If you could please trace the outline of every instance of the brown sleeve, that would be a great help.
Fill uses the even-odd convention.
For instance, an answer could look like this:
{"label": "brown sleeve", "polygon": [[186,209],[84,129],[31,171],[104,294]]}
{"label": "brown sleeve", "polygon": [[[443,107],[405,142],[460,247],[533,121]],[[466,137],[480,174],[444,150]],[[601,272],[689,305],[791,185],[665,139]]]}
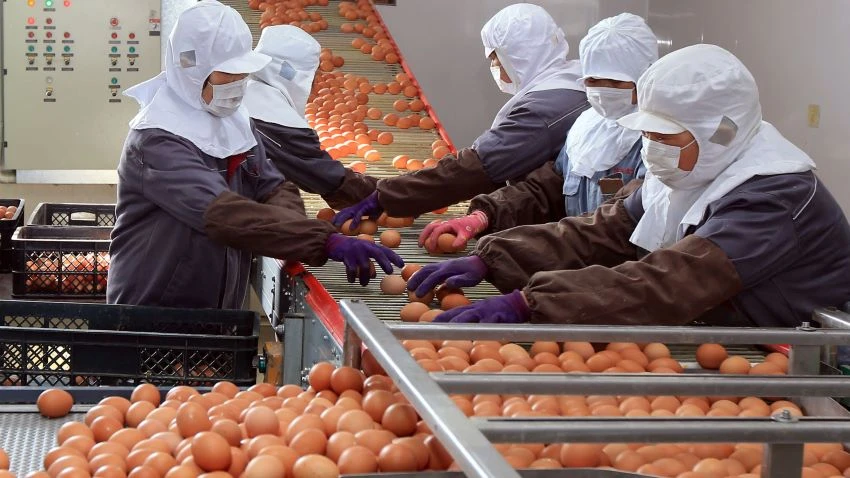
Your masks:
{"label": "brown sleeve", "polygon": [[323,265],[327,260],[325,245],[330,234],[337,231],[329,222],[307,219],[302,212],[294,208],[281,207],[275,204],[257,202],[230,191],[225,191],[214,200],[204,213],[205,232],[213,240],[234,248],[248,250],[261,255],[286,260],[297,260],[313,266]]}
{"label": "brown sleeve", "polygon": [[522,225],[537,224],[558,221],[566,216],[563,192],[563,177],[555,171],[555,162],[549,162],[532,172],[524,180],[501,188],[490,194],[476,196],[471,202],[468,213],[477,210],[484,212],[489,220],[489,228],[482,233],[487,234]]}
{"label": "brown sleeve", "polygon": [[711,241],[692,235],[667,248],[658,250],[637,261],[631,261],[612,268],[593,266],[578,270],[566,270],[538,273],[533,276],[524,290],[533,314],[531,321],[538,323],[609,324],[618,325],[684,325],[731,299],[744,288],[734,266],[724,252]]}
{"label": "brown sleeve", "polygon": [[606,267],[612,267],[637,257],[637,248],[629,240],[635,226],[622,201],[611,204],[602,205],[589,217],[567,217],[555,223],[521,226],[483,237],[477,244],[475,252],[487,265],[490,271],[487,279],[502,292],[508,292],[525,286],[534,274],[539,272],[582,268],[597,264]]}
{"label": "brown sleeve", "polygon": [[485,171],[477,154],[472,148],[459,151],[458,157],[448,156],[439,161],[436,167],[422,170],[388,179],[383,179],[378,182],[379,202],[390,217],[415,217],[471,198],[479,194],[484,194],[492,192],[499,188],[499,184],[493,183]]}
{"label": "brown sleeve", "polygon": [[306,218],[306,212],[305,205],[301,196],[300,191],[297,185],[290,181],[284,181],[281,185],[274,189],[271,194],[262,201],[263,203],[280,207],[291,210],[298,211]]}
{"label": "brown sleeve", "polygon": [[337,210],[354,205],[364,199],[375,191],[378,180],[370,176],[360,174],[346,168],[344,178],[340,186],[333,192],[322,197],[330,207]]}

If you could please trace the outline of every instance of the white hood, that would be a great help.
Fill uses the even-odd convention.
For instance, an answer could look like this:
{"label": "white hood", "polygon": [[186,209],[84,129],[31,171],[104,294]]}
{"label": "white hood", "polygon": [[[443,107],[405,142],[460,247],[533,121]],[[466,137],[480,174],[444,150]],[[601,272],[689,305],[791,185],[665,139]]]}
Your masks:
{"label": "white hood", "polygon": [[[611,79],[636,83],[640,77],[658,58],[657,38],[642,17],[628,13],[624,13],[603,20],[590,29],[578,46],[583,75],[581,81],[587,78]],[[566,145],[572,174],[589,178],[599,171],[606,171],[620,162],[640,138],[640,132],[621,127],[615,120],[603,117],[593,109],[588,109],[578,118],[568,134]]]}
{"label": "white hood", "polygon": [[500,11],[485,24],[481,31],[481,35],[486,57],[495,52],[511,79],[516,84],[518,92],[500,109],[493,123],[493,128],[505,118],[519,99],[531,92],[558,89],[585,90],[577,82],[581,74],[580,62],[567,60],[569,45],[562,30],[542,7],[526,3],[521,3],[508,6]]}
{"label": "white hood", "polygon": [[283,126],[298,128],[310,128],[304,116],[314,77],[320,61],[321,46],[313,37],[299,28],[287,25],[265,27],[255,51],[269,56],[273,59],[265,68],[253,74],[249,82],[245,102],[251,117]]}
{"label": "white hood", "polygon": [[162,129],[189,140],[205,153],[218,158],[223,158],[249,150],[257,144],[251,128],[247,110],[243,105],[235,114],[221,118],[204,111],[201,93],[206,80],[213,71],[236,74],[256,72],[271,61],[267,56],[251,51],[252,37],[249,29],[238,13],[233,9],[213,0],[202,0],[182,13],[168,40],[165,71],[154,78],[128,89],[124,94],[137,100],[142,109],[130,123],[132,129]]}
{"label": "white hood", "polygon": [[668,246],[681,239],[686,229],[701,222],[708,206],[748,180],[756,176],[795,173],[813,170],[816,166],[810,157],[783,137],[772,125],[763,121],[757,85],[748,69],[731,53],[715,45],[696,45],[668,54],[648,69],[638,82],[639,111],[621,118],[620,124],[627,128],[644,131],[674,133],[687,130],[693,134],[699,147],[699,155],[695,168],[671,189],[649,173],[643,189],[644,214],[631,239],[634,244],[651,251]]}

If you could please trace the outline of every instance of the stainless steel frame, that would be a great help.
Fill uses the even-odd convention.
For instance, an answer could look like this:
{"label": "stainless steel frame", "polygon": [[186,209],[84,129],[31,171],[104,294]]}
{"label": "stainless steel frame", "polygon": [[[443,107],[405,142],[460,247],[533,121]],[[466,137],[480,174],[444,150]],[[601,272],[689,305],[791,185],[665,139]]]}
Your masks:
{"label": "stainless steel frame", "polygon": [[[846,412],[839,418],[795,418],[783,413],[763,419],[723,418],[635,419],[603,418],[467,419],[454,404],[447,393],[552,394],[595,394],[604,395],[661,394],[723,396],[734,394],[799,397],[808,401],[804,406],[837,413],[840,407],[829,397],[850,395],[850,377],[818,376],[820,348],[825,345],[850,344],[850,330],[815,329],[806,324],[796,329],[749,329],[729,328],[584,326],[388,324],[378,319],[363,302],[356,300],[341,300],[341,308],[347,321],[343,357],[345,365],[359,366],[361,347],[365,344],[469,478],[522,476],[507,464],[490,442],[521,443],[580,442],[766,442],[762,477],[769,478],[799,476],[804,442],[850,442],[850,420]],[[635,375],[499,374],[496,381],[493,374],[467,373],[428,373],[415,362],[398,340],[413,339],[493,340],[520,342],[577,340],[599,342],[634,341],[657,341],[680,344],[718,343],[737,344],[790,344],[791,348],[790,376],[729,377],[705,374],[683,375],[643,375],[635,381]],[[814,318],[822,318],[826,312],[835,321],[835,311],[817,311]],[[850,325],[850,314],[836,316],[841,323]]]}

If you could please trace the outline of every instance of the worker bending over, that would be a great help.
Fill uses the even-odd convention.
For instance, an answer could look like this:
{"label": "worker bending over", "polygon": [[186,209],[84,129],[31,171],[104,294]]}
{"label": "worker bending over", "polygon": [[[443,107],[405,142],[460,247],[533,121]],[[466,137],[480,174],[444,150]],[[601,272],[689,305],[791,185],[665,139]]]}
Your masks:
{"label": "worker bending over", "polygon": [[624,128],[617,123],[618,119],[637,110],[636,82],[642,73],[658,59],[657,37],[641,17],[626,13],[603,20],[589,30],[579,47],[583,75],[580,81],[586,86],[588,100],[592,107],[581,114],[567,135],[566,141],[556,161],[547,163],[531,173],[526,178],[491,193],[477,196],[471,201],[467,216],[429,224],[420,235],[419,245],[434,253],[437,249],[437,240],[441,234],[450,233],[456,236],[453,248],[461,250],[472,237],[523,225],[558,221],[564,217],[582,215],[593,211],[606,199],[612,196],[635,179],[642,179],[645,173],[640,154],[641,144],[639,132]]}
{"label": "worker bending over", "polygon": [[480,136],[470,148],[459,151],[457,157],[445,156],[436,167],[379,181],[377,191],[359,204],[343,210],[333,220],[338,226],[353,218],[352,227],[356,227],[362,216],[377,217],[382,211],[393,217],[417,216],[500,188],[507,181],[519,180],[544,164],[556,158],[568,131],[582,111],[589,107],[583,88],[577,82],[581,74],[579,62],[566,60],[569,47],[562,31],[547,12],[539,6],[522,3],[505,7],[485,24],[481,32],[486,57],[490,59],[494,78],[501,91],[512,95],[496,116],[490,129]]}
{"label": "worker bending over", "polygon": [[265,27],[255,51],[269,56],[272,60],[266,67],[250,76],[244,102],[261,138],[268,157],[287,179],[303,190],[320,195],[332,208],[343,208],[356,203],[375,191],[376,179],[354,172],[322,150],[318,136],[305,120],[305,110],[308,99],[315,88],[321,50],[319,43],[310,35],[299,28],[287,25]]}
{"label": "worker bending over", "polygon": [[307,219],[298,191],[287,187],[283,176],[270,162],[242,103],[247,74],[261,70],[271,59],[251,50],[252,39],[249,29],[236,11],[213,0],[203,0],[182,13],[167,43],[166,71],[126,92],[143,106],[132,122],[118,169],[119,177],[117,215],[110,252],[112,260],[107,293],[108,303],[196,308],[241,308],[246,294],[252,253],[322,265],[329,259],[344,262],[351,282],[358,275],[362,283],[368,282],[372,257],[388,273],[403,261],[392,251],[368,242],[342,236],[327,222]]}
{"label": "worker bending over", "polygon": [[814,162],[763,119],[756,83],[747,68],[729,52],[714,45],[696,45],[668,54],[647,70],[638,82],[639,111],[619,119],[622,126],[643,132],[642,157],[649,171],[643,185],[626,199],[602,205],[591,217],[572,217],[550,224],[518,227],[482,238],[472,256],[425,267],[412,278],[408,286],[420,296],[442,281],[452,287],[469,286],[486,278],[506,294],[438,315],[438,322],[530,322],[602,324],[688,324],[712,310],[716,318],[729,317],[708,323],[792,327],[808,320],[816,307],[838,306],[850,299],[850,226],[836,201],[814,173]]}

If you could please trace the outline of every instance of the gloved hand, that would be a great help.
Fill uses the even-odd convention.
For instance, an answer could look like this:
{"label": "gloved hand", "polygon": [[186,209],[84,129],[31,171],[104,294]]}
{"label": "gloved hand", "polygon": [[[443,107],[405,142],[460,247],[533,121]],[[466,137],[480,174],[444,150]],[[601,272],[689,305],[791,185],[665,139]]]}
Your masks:
{"label": "gloved hand", "polygon": [[428,265],[415,273],[408,282],[408,289],[415,292],[418,297],[423,297],[439,284],[444,282],[449,288],[458,288],[475,286],[484,279],[488,271],[486,264],[477,256],[472,255],[465,257]]}
{"label": "gloved hand", "polygon": [[327,255],[332,260],[345,264],[348,283],[354,283],[355,277],[359,277],[360,285],[366,286],[373,276],[369,266],[373,258],[386,274],[393,274],[393,264],[400,268],[404,266],[404,262],[396,253],[389,249],[371,242],[345,236],[334,232],[328,239],[326,246]]}
{"label": "gloved hand", "polygon": [[437,241],[440,235],[444,233],[450,233],[456,235],[456,238],[452,245],[453,249],[459,249],[465,246],[468,241],[487,228],[489,223],[488,218],[484,212],[476,210],[469,215],[457,218],[430,224],[424,229],[419,238],[419,246],[424,248],[432,253],[437,252],[438,246]]}
{"label": "gloved hand", "polygon": [[337,227],[341,227],[347,220],[352,219],[351,229],[355,229],[359,226],[363,216],[367,216],[375,220],[384,210],[379,203],[377,190],[357,204],[341,210],[334,216],[332,223]]}
{"label": "gloved hand", "polygon": [[435,318],[433,322],[470,323],[501,323],[516,324],[528,322],[531,316],[531,310],[524,296],[521,291],[516,290],[509,294],[489,298],[471,305],[455,308],[439,315]]}

